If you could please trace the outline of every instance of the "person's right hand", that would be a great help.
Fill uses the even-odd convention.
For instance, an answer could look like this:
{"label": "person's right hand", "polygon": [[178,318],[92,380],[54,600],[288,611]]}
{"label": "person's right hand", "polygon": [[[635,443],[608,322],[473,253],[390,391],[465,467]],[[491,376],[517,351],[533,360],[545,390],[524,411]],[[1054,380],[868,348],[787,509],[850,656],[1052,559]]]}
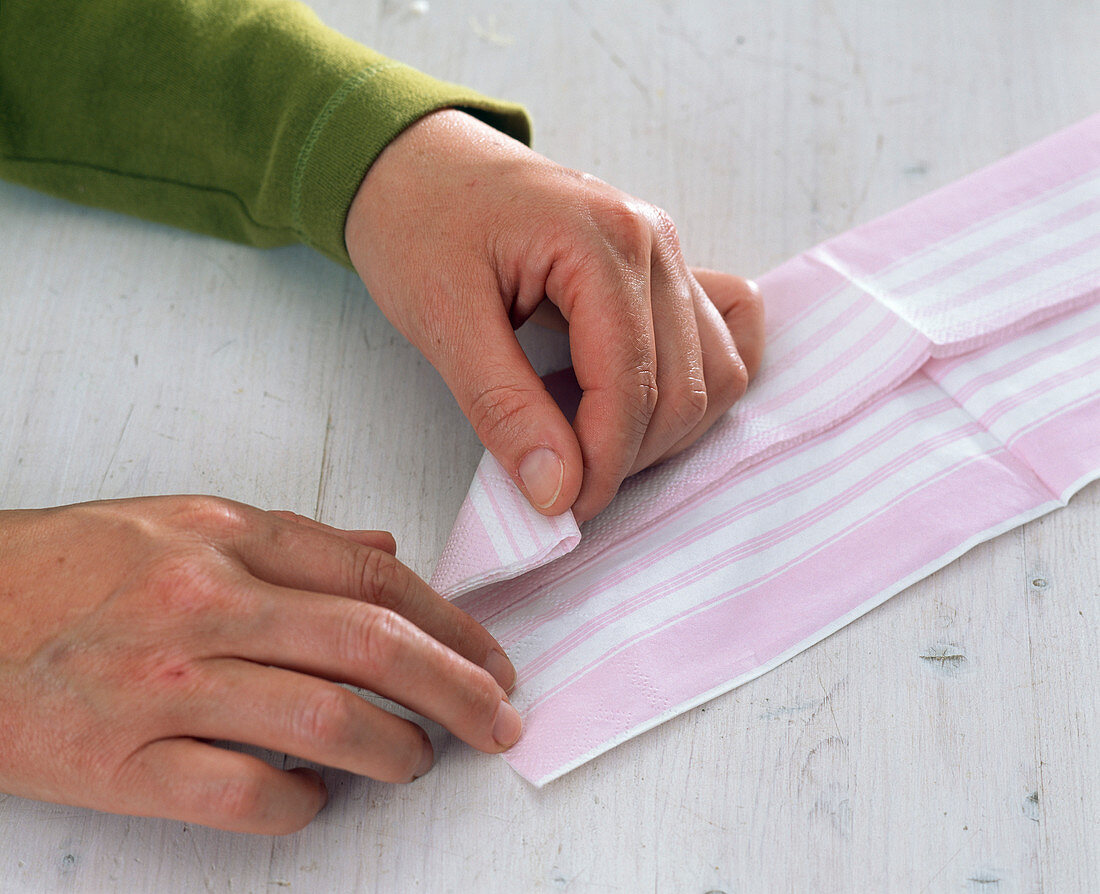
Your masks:
{"label": "person's right hand", "polygon": [[273,834],[295,831],[310,821],[328,798],[320,775],[310,768],[281,771],[254,757],[217,746],[211,740],[251,744],[386,781],[407,782],[428,771],[434,759],[431,744],[421,728],[369,703],[338,683],[364,687],[432,718],[481,751],[500,752],[515,743],[522,726],[506,695],[516,672],[494,639],[473,619],[443,599],[393,557],[395,541],[386,533],[342,531],[287,513],[267,512],[213,497],[165,497],[82,504],[54,509],[0,512],[0,792],[114,812],[172,818],[237,831]]}
{"label": "person's right hand", "polygon": [[[372,164],[349,209],[344,232],[350,258],[380,309],[440,372],[480,438],[539,513],[557,515],[570,509],[580,523],[604,510],[626,477],[679,453],[697,441],[741,397],[760,362],[764,344],[764,313],[760,295],[753,283],[726,273],[688,268],[673,223],[666,213],[593,177],[559,166],[464,112],[446,108],[423,117],[391,142]],[[573,424],[559,410],[518,344],[512,329],[535,315],[555,316],[567,328],[580,399]]]}

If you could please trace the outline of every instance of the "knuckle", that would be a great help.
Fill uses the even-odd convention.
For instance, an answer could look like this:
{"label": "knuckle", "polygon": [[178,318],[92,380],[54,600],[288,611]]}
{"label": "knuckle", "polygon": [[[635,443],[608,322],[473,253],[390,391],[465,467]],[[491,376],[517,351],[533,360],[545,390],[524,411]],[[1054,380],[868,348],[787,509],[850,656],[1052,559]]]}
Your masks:
{"label": "knuckle", "polygon": [[234,824],[253,820],[265,813],[267,804],[266,787],[260,772],[244,771],[233,777],[223,780],[220,784],[210,795],[210,806],[214,812]]}
{"label": "knuckle", "polygon": [[710,408],[723,413],[731,408],[747,390],[749,377],[745,365],[734,351],[723,355],[719,363],[713,363],[707,370],[708,399]]}
{"label": "knuckle", "polygon": [[658,404],[659,394],[655,371],[649,365],[639,367],[632,371],[630,383],[626,390],[629,402],[629,409],[633,418],[643,431],[647,426]]}
{"label": "knuckle", "polygon": [[639,262],[647,255],[653,240],[653,223],[646,207],[639,202],[617,197],[605,200],[598,207],[593,209],[593,215],[610,247],[617,253],[623,255],[630,263]]}
{"label": "knuckle", "polygon": [[174,699],[185,699],[201,691],[207,690],[206,680],[195,662],[189,657],[181,653],[174,654],[158,654],[152,657],[144,677],[155,684],[156,690],[171,692]]}
{"label": "knuckle", "polygon": [[487,443],[499,443],[507,440],[512,433],[519,428],[523,415],[536,397],[529,390],[511,382],[498,382],[485,387],[474,396],[468,414],[471,423],[481,439]]}
{"label": "knuckle", "polygon": [[182,548],[167,551],[150,560],[145,570],[143,591],[167,617],[191,616],[209,611],[221,603],[222,587],[211,570],[193,550]]}
{"label": "knuckle", "polygon": [[479,672],[469,685],[464,688],[464,714],[475,722],[476,726],[483,729],[491,729],[501,698],[500,688],[490,676]]}
{"label": "knuckle", "polygon": [[763,297],[756,283],[739,277],[731,277],[731,286],[718,292],[713,299],[727,325],[733,331],[746,330],[763,332],[765,317],[765,307]]}
{"label": "knuckle", "polygon": [[401,652],[405,633],[400,616],[386,608],[359,605],[351,614],[345,626],[343,652],[347,659],[369,676],[377,678],[392,672]]}
{"label": "knuckle", "polygon": [[660,245],[670,252],[680,253],[680,242],[677,228],[671,216],[662,208],[650,206],[650,211],[652,218],[652,228]]}
{"label": "knuckle", "polygon": [[678,395],[671,409],[672,413],[680,428],[684,432],[694,429],[706,414],[709,403],[707,389],[701,378],[697,376],[691,376],[686,380],[683,388]]}
{"label": "knuckle", "polygon": [[393,781],[406,781],[414,778],[419,768],[424,751],[431,748],[430,741],[425,733],[418,727],[413,726],[404,735],[405,740],[399,747],[398,752],[400,756],[393,769]]}
{"label": "knuckle", "polygon": [[292,719],[292,728],[299,741],[309,743],[315,742],[338,747],[350,742],[354,719],[354,713],[351,701],[355,696],[340,687],[326,686],[319,688],[298,706]]}
{"label": "knuckle", "polygon": [[352,592],[359,592],[371,602],[388,607],[395,608],[402,604],[409,585],[408,574],[404,566],[393,556],[381,550],[364,547],[352,551],[349,560]]}
{"label": "knuckle", "polygon": [[180,498],[173,514],[174,522],[185,530],[194,531],[215,539],[223,539],[235,536],[247,528],[248,522],[243,506],[221,498],[206,496],[188,496]]}
{"label": "knuckle", "polygon": [[493,678],[486,673],[479,674],[480,684],[477,688],[477,697],[474,702],[475,707],[486,726],[491,725],[494,719],[502,699],[502,691]]}
{"label": "knuckle", "polygon": [[745,310],[745,314],[755,323],[762,325],[764,318],[764,302],[759,287],[753,282],[742,280],[741,284],[742,288],[739,300]]}
{"label": "knuckle", "polygon": [[415,577],[404,564],[393,555],[385,550],[363,547],[353,551],[351,561],[352,585],[372,604],[404,615],[409,609],[415,593]]}
{"label": "knuckle", "polygon": [[726,404],[727,409],[742,397],[746,392],[749,382],[749,375],[745,364],[737,353],[735,352],[726,356],[723,364],[717,391],[722,403]]}

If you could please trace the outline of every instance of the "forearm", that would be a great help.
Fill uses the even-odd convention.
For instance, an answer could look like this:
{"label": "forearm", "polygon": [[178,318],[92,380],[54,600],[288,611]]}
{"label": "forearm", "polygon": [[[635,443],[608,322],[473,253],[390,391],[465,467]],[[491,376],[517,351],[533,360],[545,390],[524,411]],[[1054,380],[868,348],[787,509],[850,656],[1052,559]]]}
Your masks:
{"label": "forearm", "polygon": [[523,140],[529,136],[527,118],[519,107],[486,99],[471,90],[434,80],[327,29],[306,6],[289,0],[5,0],[0,7],[0,176],[68,198],[263,247],[300,240],[347,264],[343,221],[360,182],[375,157],[404,128],[431,110],[449,106],[464,108]]}

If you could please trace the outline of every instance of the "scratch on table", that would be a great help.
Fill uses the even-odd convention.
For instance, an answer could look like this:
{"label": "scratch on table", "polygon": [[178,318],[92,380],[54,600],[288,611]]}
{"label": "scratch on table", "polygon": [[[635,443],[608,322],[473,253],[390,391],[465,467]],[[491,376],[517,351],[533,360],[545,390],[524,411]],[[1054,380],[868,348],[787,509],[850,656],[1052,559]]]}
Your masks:
{"label": "scratch on table", "polygon": [[818,681],[823,693],[822,705],[827,706],[830,712],[839,740],[847,746],[847,738],[842,733],[832,703],[831,693],[826,688],[822,679],[818,677]]}
{"label": "scratch on table", "polygon": [[504,48],[514,45],[515,41],[514,36],[503,34],[498,30],[495,15],[488,15],[487,24],[483,27],[476,17],[470,16],[470,28],[478,38],[491,45]]}
{"label": "scratch on table", "polygon": [[884,144],[884,136],[881,132],[876,135],[876,145],[874,158],[868,168],[861,192],[849,210],[846,226],[851,227],[855,222],[856,216],[867,200],[874,177],[882,159]]}
{"label": "scratch on table", "polygon": [[862,90],[864,102],[869,112],[873,112],[873,101],[869,83],[860,60],[860,55],[852,41],[848,32],[843,26],[835,9],[831,3],[825,5],[825,12],[832,21],[837,33],[844,51],[851,60],[852,68],[852,74]]}
{"label": "scratch on table", "polygon": [[[187,837],[198,868],[203,881],[203,885],[206,890],[212,894],[214,890],[198,849],[197,844],[193,835],[188,835]],[[185,825],[184,832],[188,832],[189,828]]]}
{"label": "scratch on table", "polygon": [[970,833],[964,841],[949,857],[931,877],[921,890],[921,894],[923,894],[931,888],[932,884],[955,859],[970,842],[977,833],[977,828]]}
{"label": "scratch on table", "polygon": [[212,357],[218,354],[231,345],[235,343],[238,339],[229,339],[223,343],[209,354],[208,357]]}
{"label": "scratch on table", "polygon": [[104,486],[113,468],[133,413],[136,404],[131,403],[115,444],[111,456],[106,465],[98,490],[97,496],[102,497]]}
{"label": "scratch on table", "polygon": [[946,676],[956,676],[968,665],[968,658],[959,646],[952,644],[931,646],[918,656],[924,662],[937,669]]}
{"label": "scratch on table", "polygon": [[333,428],[331,410],[327,415],[324,440],[323,444],[317,494],[314,513],[314,519],[319,518],[324,491],[326,476],[328,465],[328,455],[330,440],[330,436]]}
{"label": "scratch on table", "polygon": [[652,96],[648,87],[634,72],[626,62],[608,43],[603,35],[589,20],[582,5],[575,0],[571,0],[570,6],[574,13],[588,25],[590,35],[614,66],[621,70],[648,103],[652,102]]}
{"label": "scratch on table", "polygon": [[790,722],[793,716],[815,708],[820,704],[818,700],[806,698],[788,705],[781,705],[775,708],[770,708],[758,714],[756,719],[763,720],[776,720],[785,718]]}
{"label": "scratch on table", "polygon": [[645,83],[637,76],[626,62],[608,44],[603,36],[596,28],[592,27],[589,32],[595,42],[604,52],[611,63],[624,72],[632,84],[648,102],[652,100],[651,94]]}

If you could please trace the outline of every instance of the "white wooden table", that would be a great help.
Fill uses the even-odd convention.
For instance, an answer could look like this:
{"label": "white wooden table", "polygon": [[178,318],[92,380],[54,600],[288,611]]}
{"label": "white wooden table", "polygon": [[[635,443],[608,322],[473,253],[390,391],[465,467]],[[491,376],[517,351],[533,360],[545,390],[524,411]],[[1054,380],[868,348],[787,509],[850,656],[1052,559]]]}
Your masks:
{"label": "white wooden table", "polygon": [[[544,789],[535,791],[499,760],[476,753],[435,729],[437,769],[409,788],[328,772],[332,803],[303,833],[279,839],[237,836],[173,822],[117,817],[0,796],[0,891],[761,891],[1086,891],[1100,885],[1100,492],[1094,484],[1057,513],[987,544],[761,679],[639,737]],[[931,0],[919,3],[803,2],[573,3],[433,2],[425,15],[396,0],[315,0],[322,17],[340,30],[443,77],[526,102],[536,118],[536,148],[669,209],[691,261],[754,275],[821,239],[885,212],[1100,108],[1100,3]],[[482,451],[437,375],[389,326],[351,275],[304,248],[256,251],[65,203],[0,183],[0,507],[20,507],[153,493],[206,492],[317,516],[334,524],[391,528],[405,562],[428,575]]]}

